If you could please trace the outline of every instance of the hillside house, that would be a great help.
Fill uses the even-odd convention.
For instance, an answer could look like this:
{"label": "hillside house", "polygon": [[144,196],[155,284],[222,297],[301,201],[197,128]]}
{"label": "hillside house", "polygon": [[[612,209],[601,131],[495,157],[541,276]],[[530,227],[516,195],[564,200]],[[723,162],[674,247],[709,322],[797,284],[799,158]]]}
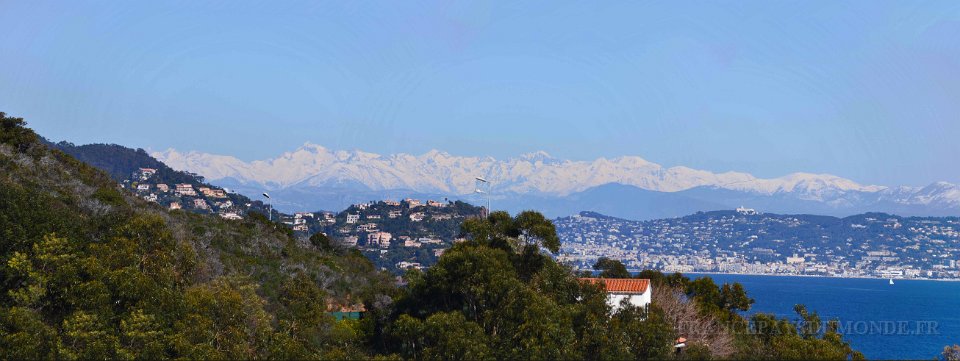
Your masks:
{"label": "hillside house", "polygon": [[193,200],[194,206],[195,208],[200,209],[209,209],[209,205],[207,203],[204,199],[199,199],[199,198]]}
{"label": "hillside house", "polygon": [[422,244],[432,244],[439,245],[443,243],[444,242],[440,239],[434,238],[422,237],[416,240]]}
{"label": "hillside house", "polygon": [[402,211],[398,210],[392,210],[394,211],[389,211],[388,216],[389,218],[394,219],[392,218],[397,218],[402,216]]}
{"label": "hillside house", "polygon": [[422,205],[421,201],[419,200],[413,199],[409,199],[409,198],[404,201],[407,203],[408,208],[414,208]]}
{"label": "hillside house", "polygon": [[176,187],[176,192],[178,195],[185,196],[197,196],[197,192],[193,189],[192,185],[188,184],[177,184]]}
{"label": "hillside house", "polygon": [[169,209],[172,210],[178,210],[182,208],[181,204],[178,202],[171,202],[169,206]]}
{"label": "hillside house", "polygon": [[371,214],[366,216],[366,219],[371,220],[377,220],[381,219],[381,216],[377,214]]}
{"label": "hillside house", "polygon": [[366,310],[363,304],[358,304],[347,306],[339,304],[335,304],[331,301],[327,301],[327,313],[334,317],[335,321],[352,320],[357,320],[362,318]]}
{"label": "hillside house", "polygon": [[234,212],[228,212],[226,213],[221,213],[220,216],[225,219],[232,220],[241,220],[242,218],[241,216]]}
{"label": "hillside house", "polygon": [[378,230],[378,224],[374,223],[365,223],[367,224],[362,224],[357,226],[356,229],[357,232],[374,232]]}
{"label": "hillside house", "polygon": [[388,248],[390,244],[392,238],[392,234],[385,232],[374,232],[367,235],[367,247],[379,246],[381,248]]}
{"label": "hillside house", "polygon": [[411,221],[418,222],[423,221],[425,214],[421,212],[417,212],[417,213],[410,214],[409,217]]}
{"label": "hillside house", "polygon": [[166,184],[164,184],[160,183],[162,184],[157,184],[156,186],[158,190],[164,192],[168,192],[169,190],[169,186]]}
{"label": "hillside house", "polygon": [[427,205],[431,207],[445,207],[446,205],[445,203],[431,200],[428,200]]}
{"label": "hillside house", "polygon": [[357,223],[360,219],[360,214],[347,214],[346,217],[346,223],[349,224],[353,224]]}
{"label": "hillside house", "polygon": [[155,175],[157,171],[156,169],[148,168],[139,168],[139,176],[141,180],[146,180]]}
{"label": "hillside house", "polygon": [[387,200],[383,202],[385,205],[390,206],[396,207],[400,206],[400,202],[391,200]]}
{"label": "hillside house", "polygon": [[150,189],[150,185],[148,184],[138,184],[137,186],[137,190],[140,191],[146,191]]}
{"label": "hillside house", "polygon": [[221,189],[201,188],[200,189],[204,196],[212,198],[226,198],[227,196],[225,191]]}
{"label": "hillside house", "polygon": [[649,279],[623,279],[601,278],[580,278],[580,282],[595,284],[600,284],[604,285],[607,295],[607,303],[611,308],[611,314],[619,311],[624,300],[629,304],[643,308],[647,307],[651,303],[652,297],[652,286]]}
{"label": "hillside house", "polygon": [[746,208],[742,206],[737,208],[736,207],[736,212],[742,215],[757,215],[760,213],[754,209],[750,208]]}
{"label": "hillside house", "polygon": [[359,237],[355,236],[349,236],[341,238],[340,239],[340,244],[347,247],[354,247],[358,244]]}
{"label": "hillside house", "polygon": [[397,263],[397,268],[403,270],[409,269],[412,268],[419,269],[423,269],[422,265],[420,263],[416,262],[415,262],[402,261]]}

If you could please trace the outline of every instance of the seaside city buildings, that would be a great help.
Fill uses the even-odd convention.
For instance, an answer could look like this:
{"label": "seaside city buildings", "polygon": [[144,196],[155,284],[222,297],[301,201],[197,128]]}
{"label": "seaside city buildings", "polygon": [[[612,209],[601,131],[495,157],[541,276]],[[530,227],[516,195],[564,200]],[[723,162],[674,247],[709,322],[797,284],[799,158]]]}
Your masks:
{"label": "seaside city buildings", "polygon": [[736,212],[714,212],[678,218],[644,221],[633,221],[601,216],[577,216],[561,218],[555,221],[562,244],[559,260],[580,269],[590,269],[600,256],[620,260],[631,270],[655,269],[667,272],[703,272],[780,275],[803,275],[856,277],[960,279],[960,218],[906,218],[876,214],[822,224],[799,216],[763,215],[751,210],[741,209]]}

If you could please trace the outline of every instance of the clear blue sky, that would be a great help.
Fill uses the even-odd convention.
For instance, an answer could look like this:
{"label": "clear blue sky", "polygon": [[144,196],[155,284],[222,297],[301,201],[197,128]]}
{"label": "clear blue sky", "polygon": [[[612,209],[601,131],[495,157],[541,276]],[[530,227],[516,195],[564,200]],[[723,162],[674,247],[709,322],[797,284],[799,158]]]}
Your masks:
{"label": "clear blue sky", "polygon": [[107,142],[154,149],[173,148],[234,155],[246,160],[269,158],[309,141],[335,149],[419,153],[435,148],[455,154],[507,157],[540,149],[569,160],[636,154],[664,165],[683,165],[716,171],[739,170],[767,177],[798,171],[833,173],[865,183],[922,185],[937,180],[960,181],[960,1],[713,1],[509,2],[461,5],[448,2],[282,2],[12,1],[0,0],[0,111],[24,117],[48,138],[78,143]]}

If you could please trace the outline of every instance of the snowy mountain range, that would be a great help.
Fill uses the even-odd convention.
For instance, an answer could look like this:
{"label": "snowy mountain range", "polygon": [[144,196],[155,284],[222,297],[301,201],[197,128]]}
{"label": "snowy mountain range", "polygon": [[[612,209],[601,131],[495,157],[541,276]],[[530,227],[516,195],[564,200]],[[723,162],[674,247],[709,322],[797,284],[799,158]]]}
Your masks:
{"label": "snowy mountain range", "polygon": [[883,211],[911,215],[960,215],[960,186],[944,182],[922,187],[864,185],[851,180],[828,174],[795,173],[776,178],[765,179],[741,172],[716,173],[679,166],[668,168],[635,156],[579,161],[557,159],[542,151],[504,160],[487,157],[461,157],[434,150],[421,155],[395,154],[386,156],[359,151],[333,151],[316,144],[307,143],[274,159],[246,162],[231,156],[169,150],[151,154],[173,168],[197,173],[216,184],[246,192],[270,192],[279,209],[341,209],[354,202],[385,198],[417,197],[456,198],[479,202],[475,177],[481,176],[490,182],[488,191],[497,209],[539,209],[552,216],[563,216],[586,210],[597,211],[614,216],[637,219],[678,216],[701,210],[728,209],[742,204],[777,212],[804,212],[835,215],[845,215],[868,211]]}

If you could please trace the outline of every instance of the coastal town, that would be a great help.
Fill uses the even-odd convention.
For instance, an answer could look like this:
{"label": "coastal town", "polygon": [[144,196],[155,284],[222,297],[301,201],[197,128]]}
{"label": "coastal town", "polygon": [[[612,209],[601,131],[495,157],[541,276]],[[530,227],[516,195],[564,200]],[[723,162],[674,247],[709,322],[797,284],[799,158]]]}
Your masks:
{"label": "coastal town", "polygon": [[[685,217],[644,221],[625,220],[590,212],[556,219],[555,223],[563,246],[557,259],[578,269],[590,269],[600,256],[619,260],[632,270],[654,269],[666,272],[690,272],[778,275],[936,279],[960,279],[960,217],[903,217],[877,213],[841,218],[820,216],[766,214],[753,209],[742,207],[731,211],[702,212]],[[305,237],[320,232],[328,235],[342,246],[359,249],[381,268],[396,272],[429,266],[458,239],[459,226],[465,218],[482,214],[483,209],[462,202],[405,199],[373,201],[355,204],[340,212],[321,211],[285,213],[274,212],[277,220]],[[171,209],[213,214],[225,219],[240,220],[248,211],[270,209],[264,204],[214,186],[196,182],[167,184],[155,181],[156,169],[141,168],[120,185],[135,192],[139,197]]]}
{"label": "coastal town", "polygon": [[741,208],[731,211],[703,212],[685,217],[646,221],[632,221],[586,212],[570,217],[559,218],[555,221],[563,246],[558,259],[580,269],[589,269],[600,256],[620,260],[632,270],[654,269],[666,272],[692,272],[779,275],[933,279],[960,279],[960,220],[956,217],[904,217],[875,213],[842,218],[820,216],[764,214],[753,209]]}

